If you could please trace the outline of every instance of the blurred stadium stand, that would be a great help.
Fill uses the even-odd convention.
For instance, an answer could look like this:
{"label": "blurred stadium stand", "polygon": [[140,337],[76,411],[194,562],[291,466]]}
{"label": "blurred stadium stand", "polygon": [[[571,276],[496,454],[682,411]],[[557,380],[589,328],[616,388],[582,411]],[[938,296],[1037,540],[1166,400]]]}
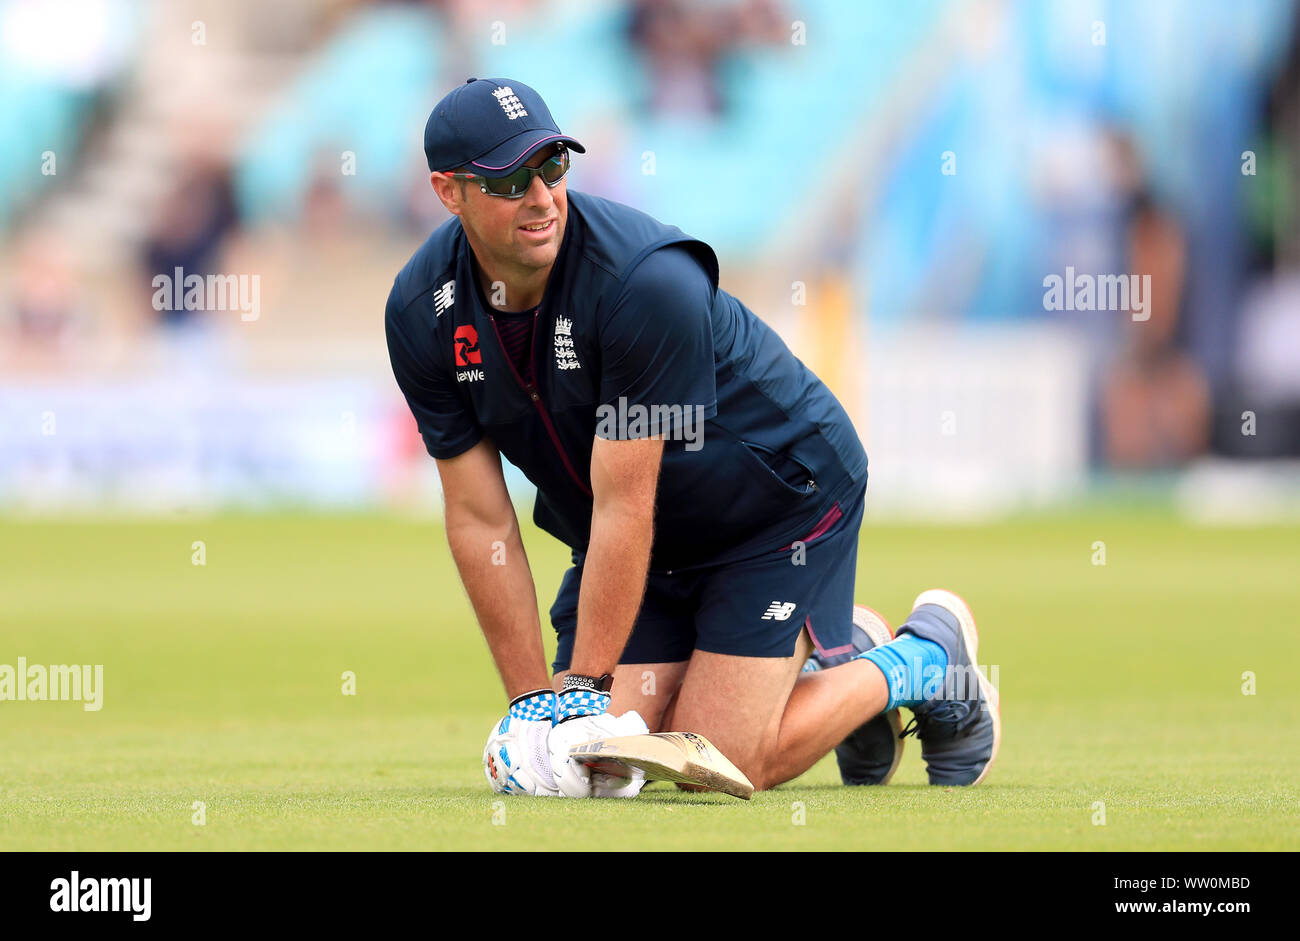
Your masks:
{"label": "blurred stadium stand", "polygon": [[[380,321],[390,280],[426,232],[446,218],[428,186],[420,139],[431,104],[468,75],[516,77],[542,90],[560,123],[586,144],[569,185],[630,203],[711,242],[723,258],[724,285],[771,323],[849,406],[872,454],[872,511],[970,515],[1068,499],[1134,474],[1184,472],[1213,498],[1272,473],[1291,494],[1295,480],[1300,453],[1300,36],[1291,0],[1081,0],[1064,4],[982,0],[846,4],[832,0],[509,0],[497,2],[0,0],[0,508],[357,506],[432,501],[437,481],[389,374]],[[1071,267],[1082,274],[1151,273],[1159,314],[1135,325],[1123,311],[1046,311],[1043,278]],[[260,313],[153,310],[150,280],[172,269],[260,277]],[[41,172],[47,151],[57,156],[57,173]]]}

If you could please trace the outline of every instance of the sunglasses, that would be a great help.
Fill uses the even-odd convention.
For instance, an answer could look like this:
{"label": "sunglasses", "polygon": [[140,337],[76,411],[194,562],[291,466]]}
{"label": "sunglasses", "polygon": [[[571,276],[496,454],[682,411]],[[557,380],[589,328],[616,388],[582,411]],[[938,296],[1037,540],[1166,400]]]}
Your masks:
{"label": "sunglasses", "polygon": [[522,166],[504,177],[488,177],[470,173],[453,172],[449,174],[453,179],[474,180],[478,181],[481,192],[489,195],[512,199],[522,198],[528,190],[534,176],[540,176],[547,187],[554,187],[565,177],[570,167],[570,160],[567,148],[560,146],[556,154],[549,158],[538,168]]}

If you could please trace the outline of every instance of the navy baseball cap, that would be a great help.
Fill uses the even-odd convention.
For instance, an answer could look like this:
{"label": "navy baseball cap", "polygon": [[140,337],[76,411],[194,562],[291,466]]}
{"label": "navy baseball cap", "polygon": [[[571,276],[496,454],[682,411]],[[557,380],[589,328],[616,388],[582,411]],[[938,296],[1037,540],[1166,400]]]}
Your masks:
{"label": "navy baseball cap", "polygon": [[575,151],[585,153],[585,149],[576,139],[560,133],[541,95],[522,82],[501,78],[471,79],[448,94],[434,107],[425,128],[424,147],[430,171],[453,171],[463,166],[484,176],[505,176],[520,166],[540,147],[559,141]]}

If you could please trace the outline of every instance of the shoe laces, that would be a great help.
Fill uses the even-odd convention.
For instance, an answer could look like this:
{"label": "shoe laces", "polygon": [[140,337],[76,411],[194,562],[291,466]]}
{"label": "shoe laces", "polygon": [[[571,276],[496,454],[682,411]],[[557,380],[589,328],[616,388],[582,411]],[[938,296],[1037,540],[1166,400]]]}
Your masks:
{"label": "shoe laces", "polygon": [[914,734],[920,739],[931,738],[955,738],[970,734],[977,722],[979,716],[978,701],[945,700],[933,703],[923,712],[915,712],[912,719],[900,734],[900,739]]}

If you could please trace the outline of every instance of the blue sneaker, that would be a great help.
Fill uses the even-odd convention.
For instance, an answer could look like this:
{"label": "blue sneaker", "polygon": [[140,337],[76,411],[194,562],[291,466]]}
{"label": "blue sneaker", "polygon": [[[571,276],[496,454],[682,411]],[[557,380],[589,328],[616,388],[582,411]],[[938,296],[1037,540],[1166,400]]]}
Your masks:
{"label": "blue sneaker", "polygon": [[947,590],[927,590],[918,596],[908,621],[898,630],[939,644],[947,652],[949,665],[943,689],[927,702],[912,709],[914,718],[902,735],[916,734],[922,745],[922,753],[931,785],[968,786],[979,784],[987,775],[997,755],[1001,736],[999,695],[976,662],[978,636],[974,616],[962,598]]}
{"label": "blue sneaker", "polygon": [[[843,783],[847,785],[884,785],[890,781],[898,767],[904,749],[899,714],[896,709],[873,718],[850,733],[835,751]],[[844,663],[863,652],[893,639],[893,632],[881,614],[863,605],[855,605],[853,615],[853,651],[826,659],[815,651],[802,668],[804,673],[824,669]]]}

